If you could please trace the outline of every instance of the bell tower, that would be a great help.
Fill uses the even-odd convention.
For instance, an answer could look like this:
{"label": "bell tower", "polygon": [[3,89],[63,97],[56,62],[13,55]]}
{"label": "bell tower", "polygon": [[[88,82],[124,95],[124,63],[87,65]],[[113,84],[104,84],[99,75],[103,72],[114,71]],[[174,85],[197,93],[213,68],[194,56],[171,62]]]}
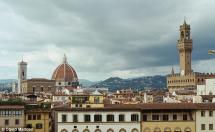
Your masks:
{"label": "bell tower", "polygon": [[191,36],[190,35],[190,25],[187,24],[185,20],[184,21],[183,25],[180,26],[180,37],[178,41],[177,48],[179,53],[180,67],[180,71],[181,75],[185,75],[192,72],[191,64],[192,54],[192,49],[193,49]]}
{"label": "bell tower", "polygon": [[18,63],[18,88],[16,92],[18,93],[22,93],[22,81],[27,79],[27,62],[24,62],[22,59],[22,61]]}

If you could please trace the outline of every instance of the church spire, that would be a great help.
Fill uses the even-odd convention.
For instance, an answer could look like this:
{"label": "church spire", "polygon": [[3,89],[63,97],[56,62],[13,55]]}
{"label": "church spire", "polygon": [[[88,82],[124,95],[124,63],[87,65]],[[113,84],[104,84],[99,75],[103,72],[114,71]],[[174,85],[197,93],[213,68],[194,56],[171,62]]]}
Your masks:
{"label": "church spire", "polygon": [[65,54],[64,53],[63,62],[63,63],[67,63],[67,58]]}
{"label": "church spire", "polygon": [[173,76],[174,72],[174,68],[172,67],[171,73]]}

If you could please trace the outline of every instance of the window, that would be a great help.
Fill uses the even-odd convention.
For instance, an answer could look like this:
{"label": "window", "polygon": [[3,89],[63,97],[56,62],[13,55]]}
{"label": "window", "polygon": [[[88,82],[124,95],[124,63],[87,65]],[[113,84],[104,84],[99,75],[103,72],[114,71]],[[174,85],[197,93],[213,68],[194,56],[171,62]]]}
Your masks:
{"label": "window", "polygon": [[177,120],[177,115],[175,113],[173,116],[173,120]]}
{"label": "window", "polygon": [[7,118],[5,121],[5,125],[9,125],[9,120]]}
{"label": "window", "polygon": [[168,115],[163,115],[163,119],[164,121],[168,121],[169,119]]}
{"label": "window", "polygon": [[201,117],[204,117],[205,115],[205,111],[201,111]]}
{"label": "window", "polygon": [[201,130],[205,130],[205,124],[201,124]]}
{"label": "window", "polygon": [[185,113],[183,116],[183,120],[187,120],[187,115]]}
{"label": "window", "polygon": [[131,121],[139,121],[139,117],[138,114],[132,114],[131,117]]}
{"label": "window", "polygon": [[73,115],[73,122],[78,122],[78,115]]}
{"label": "window", "polygon": [[32,115],[28,115],[28,120],[32,120]]}
{"label": "window", "polygon": [[44,126],[40,123],[37,123],[36,125],[36,129],[42,129],[43,127]]}
{"label": "window", "polygon": [[209,124],[209,130],[213,130],[213,124]]}
{"label": "window", "polygon": [[97,122],[102,122],[102,115],[94,115],[94,121]]}
{"label": "window", "polygon": [[15,119],[15,125],[19,125],[19,119]]}
{"label": "window", "polygon": [[37,115],[37,120],[41,120],[41,115]]}
{"label": "window", "polygon": [[62,122],[67,122],[67,115],[62,115]]}
{"label": "window", "polygon": [[99,97],[94,97],[94,103],[100,103],[100,101]]}
{"label": "window", "polygon": [[36,120],[36,115],[33,115],[33,120]]}
{"label": "window", "polygon": [[86,105],[86,108],[90,108],[91,106],[90,105]]}
{"label": "window", "polygon": [[33,93],[34,93],[36,88],[34,85],[32,89]]}
{"label": "window", "polygon": [[143,115],[143,121],[147,121],[147,115]]}
{"label": "window", "polygon": [[125,116],[122,114],[120,114],[119,117],[119,122],[125,121]]}
{"label": "window", "polygon": [[28,124],[27,123],[26,128],[32,128],[32,124]]}
{"label": "window", "polygon": [[114,115],[107,115],[107,121],[112,121],[113,123],[114,119]]}
{"label": "window", "polygon": [[86,122],[90,122],[91,120],[91,116],[89,115],[84,115],[84,121]]}
{"label": "window", "polygon": [[213,111],[209,111],[209,116],[212,117],[213,117]]}
{"label": "window", "polygon": [[152,115],[152,120],[159,120],[159,115]]}

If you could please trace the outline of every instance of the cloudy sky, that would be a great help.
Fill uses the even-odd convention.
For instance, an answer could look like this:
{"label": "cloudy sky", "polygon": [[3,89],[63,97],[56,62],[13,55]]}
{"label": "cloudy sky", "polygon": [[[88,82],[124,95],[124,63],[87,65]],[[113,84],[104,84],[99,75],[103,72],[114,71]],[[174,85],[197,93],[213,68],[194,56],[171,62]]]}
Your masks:
{"label": "cloudy sky", "polygon": [[178,71],[178,56],[176,47],[176,43],[179,35],[179,25],[182,24],[185,17],[188,24],[191,24],[194,49],[193,54],[193,67],[194,71],[207,72],[215,72],[214,66],[215,64],[215,56],[210,56],[206,53],[208,49],[215,49],[215,20],[214,13],[215,1],[211,0],[198,1],[194,0],[180,0],[175,1],[171,0],[76,0],[0,0],[0,78],[4,79],[9,78],[17,78],[17,62],[23,59],[28,62],[28,78],[39,77],[51,78],[52,73],[57,66],[62,62],[63,53],[67,55],[70,65],[74,67],[79,77],[90,80],[102,80],[112,76],[118,76],[124,78],[159,74],[164,75],[169,73],[172,66]]}

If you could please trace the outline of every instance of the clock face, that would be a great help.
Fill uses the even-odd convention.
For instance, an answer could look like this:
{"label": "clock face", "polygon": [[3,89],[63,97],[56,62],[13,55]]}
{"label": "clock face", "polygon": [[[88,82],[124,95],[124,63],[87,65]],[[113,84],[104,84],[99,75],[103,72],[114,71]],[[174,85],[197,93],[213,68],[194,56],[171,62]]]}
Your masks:
{"label": "clock face", "polygon": [[185,74],[183,69],[182,71],[181,69],[181,75],[184,75]]}

